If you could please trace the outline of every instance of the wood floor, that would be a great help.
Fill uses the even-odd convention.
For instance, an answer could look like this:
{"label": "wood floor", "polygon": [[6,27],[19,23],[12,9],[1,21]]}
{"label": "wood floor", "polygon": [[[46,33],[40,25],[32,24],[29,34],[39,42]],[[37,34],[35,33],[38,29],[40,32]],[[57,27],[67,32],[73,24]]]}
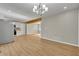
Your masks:
{"label": "wood floor", "polygon": [[8,44],[0,45],[0,55],[3,55],[8,56],[6,55],[11,56],[71,56],[69,55],[74,56],[72,55],[78,56],[79,54],[79,48],[77,47],[72,46],[58,43],[50,41],[43,39],[40,38],[35,36],[29,35],[23,35],[25,36],[20,36],[16,38],[14,42]]}

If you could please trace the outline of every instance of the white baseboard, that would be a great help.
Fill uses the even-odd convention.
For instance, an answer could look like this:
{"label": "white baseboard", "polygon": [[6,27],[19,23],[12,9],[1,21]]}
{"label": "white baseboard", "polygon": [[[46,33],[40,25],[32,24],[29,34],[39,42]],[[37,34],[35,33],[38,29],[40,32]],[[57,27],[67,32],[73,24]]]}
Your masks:
{"label": "white baseboard", "polygon": [[79,45],[69,43],[56,40],[51,39],[44,37],[40,37],[47,40],[48,40],[57,42],[70,45],[74,46],[79,47]]}

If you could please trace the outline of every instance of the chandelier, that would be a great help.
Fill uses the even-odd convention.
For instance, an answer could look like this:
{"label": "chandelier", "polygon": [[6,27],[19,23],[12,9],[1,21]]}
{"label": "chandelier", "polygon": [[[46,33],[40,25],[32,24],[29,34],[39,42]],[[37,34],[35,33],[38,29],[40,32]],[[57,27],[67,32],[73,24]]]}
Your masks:
{"label": "chandelier", "polygon": [[34,5],[33,9],[33,13],[34,12],[39,15],[41,16],[46,12],[48,11],[48,6],[47,8],[45,4],[38,3],[40,4]]}

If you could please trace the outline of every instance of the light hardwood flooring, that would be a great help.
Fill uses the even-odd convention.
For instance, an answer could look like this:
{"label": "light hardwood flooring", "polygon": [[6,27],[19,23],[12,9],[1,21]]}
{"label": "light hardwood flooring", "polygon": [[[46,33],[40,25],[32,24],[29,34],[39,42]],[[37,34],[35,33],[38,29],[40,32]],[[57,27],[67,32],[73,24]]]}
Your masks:
{"label": "light hardwood flooring", "polygon": [[20,36],[15,39],[15,41],[8,44],[0,45],[0,55],[3,55],[8,56],[6,55],[11,56],[71,56],[69,55],[74,56],[72,55],[78,56],[79,54],[79,48],[77,47],[72,46],[59,43],[51,41],[50,41],[43,39],[40,38],[36,36],[28,35],[23,35],[25,36]]}

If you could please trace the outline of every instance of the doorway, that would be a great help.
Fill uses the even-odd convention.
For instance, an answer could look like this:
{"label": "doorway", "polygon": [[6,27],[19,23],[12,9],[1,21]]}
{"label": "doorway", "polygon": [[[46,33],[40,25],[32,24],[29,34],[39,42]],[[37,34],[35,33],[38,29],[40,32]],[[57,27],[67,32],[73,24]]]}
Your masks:
{"label": "doorway", "polygon": [[37,19],[35,19],[27,22],[27,34],[30,35],[34,35],[41,36],[41,18]]}

